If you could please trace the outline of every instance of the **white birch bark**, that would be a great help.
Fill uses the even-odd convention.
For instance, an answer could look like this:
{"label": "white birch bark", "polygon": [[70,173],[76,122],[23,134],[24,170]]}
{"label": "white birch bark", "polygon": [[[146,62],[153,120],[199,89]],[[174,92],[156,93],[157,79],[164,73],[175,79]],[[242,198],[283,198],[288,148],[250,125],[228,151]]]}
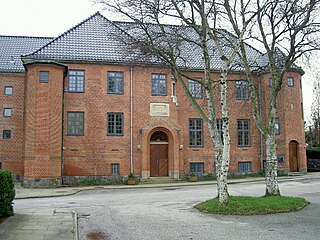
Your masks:
{"label": "white birch bark", "polygon": [[227,203],[228,201],[228,196],[227,179],[229,167],[230,155],[230,146],[229,123],[229,116],[227,100],[227,82],[228,64],[224,61],[224,65],[220,78],[221,100],[222,119],[223,139],[223,147],[221,163],[218,179],[220,183],[219,196],[219,202],[222,203]]}
{"label": "white birch bark", "polygon": [[280,195],[279,184],[278,186],[277,175],[277,160],[276,147],[274,134],[268,134],[265,136],[266,140],[265,139],[266,147],[266,156],[267,154],[266,163],[266,191],[265,196]]}

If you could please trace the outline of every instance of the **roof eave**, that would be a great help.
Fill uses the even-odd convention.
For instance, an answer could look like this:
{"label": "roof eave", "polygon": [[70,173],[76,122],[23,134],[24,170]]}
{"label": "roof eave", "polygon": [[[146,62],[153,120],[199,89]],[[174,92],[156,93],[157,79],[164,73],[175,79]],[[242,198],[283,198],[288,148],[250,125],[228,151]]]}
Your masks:
{"label": "roof eave", "polygon": [[35,64],[48,65],[54,65],[62,67],[66,69],[69,67],[66,65],[53,60],[41,59],[33,59],[25,58],[21,58],[21,60],[23,63],[24,68],[27,70],[26,66]]}

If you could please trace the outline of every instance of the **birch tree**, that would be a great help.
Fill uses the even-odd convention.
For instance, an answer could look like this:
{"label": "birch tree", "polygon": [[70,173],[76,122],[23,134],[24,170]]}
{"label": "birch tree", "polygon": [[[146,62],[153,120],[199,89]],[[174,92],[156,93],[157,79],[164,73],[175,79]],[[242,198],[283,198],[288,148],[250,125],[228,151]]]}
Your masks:
{"label": "birch tree", "polygon": [[[216,166],[218,195],[220,204],[226,204],[228,200],[227,176],[229,167],[230,153],[229,118],[227,98],[228,90],[228,74],[239,49],[239,44],[248,24],[246,21],[240,29],[239,40],[233,38],[233,44],[227,46],[230,35],[223,31],[217,29],[219,22],[222,18],[219,17],[224,9],[223,6],[223,1],[205,0],[188,0],[184,1],[180,0],[143,0],[139,1],[129,0],[115,0],[111,2],[103,0],[98,0],[97,2],[104,5],[109,10],[111,9],[118,13],[122,14],[138,25],[140,35],[132,33],[132,25],[126,32],[134,38],[134,47],[142,46],[143,50],[158,57],[171,67],[175,76],[179,81],[190,99],[190,101],[204,121],[207,122],[208,129],[214,148],[214,157]],[[183,48],[187,45],[199,49],[202,56],[204,77],[202,80],[192,78],[182,68],[181,62],[185,61],[182,54]],[[184,79],[190,79],[201,84],[205,90],[206,98],[206,107],[202,106],[194,99],[187,86]],[[217,80],[213,79],[211,63],[217,58],[221,60],[220,69],[220,79]],[[222,140],[217,127],[217,113],[216,106],[221,105],[222,117],[223,138]],[[216,81],[220,84],[220,104],[217,104],[217,100],[214,98],[213,87]],[[176,26],[163,25],[163,20],[169,18],[178,21],[180,25]]]}
{"label": "birch tree", "polygon": [[[291,69],[296,68],[295,62],[303,57],[307,57],[313,50],[319,50],[319,0],[308,0],[304,1],[294,0],[280,0],[276,1],[264,0],[253,0],[249,3],[257,14],[255,17],[255,25],[253,25],[247,37],[251,40],[255,41],[262,46],[268,60],[268,65],[263,68],[254,67],[248,58],[248,53],[245,48],[245,44],[243,40],[240,36],[241,32],[234,11],[229,5],[230,1],[225,0],[225,6],[228,12],[228,16],[236,35],[240,40],[240,53],[247,76],[249,80],[249,85],[252,101],[252,110],[254,119],[257,126],[265,138],[266,152],[266,195],[280,195],[280,192],[277,179],[277,158],[275,138],[275,118],[277,107],[277,99],[283,83],[283,79],[286,72]],[[269,71],[272,84],[270,100],[267,106],[267,118],[265,122],[263,121],[259,106],[259,98],[257,89],[255,85],[255,76],[259,75],[263,71]],[[241,14],[240,22],[246,21],[247,17],[245,14]]]}

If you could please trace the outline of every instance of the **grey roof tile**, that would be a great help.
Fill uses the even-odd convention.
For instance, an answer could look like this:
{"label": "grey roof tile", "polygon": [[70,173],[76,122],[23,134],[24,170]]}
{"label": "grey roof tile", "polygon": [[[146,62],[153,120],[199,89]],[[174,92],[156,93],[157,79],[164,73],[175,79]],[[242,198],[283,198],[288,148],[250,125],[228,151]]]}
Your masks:
{"label": "grey roof tile", "polygon": [[49,59],[52,60],[70,60],[93,61],[116,62],[126,62],[131,61],[133,56],[126,51],[126,44],[119,35],[126,35],[110,21],[103,16],[98,12],[71,29],[64,33],[33,53],[28,55],[23,56],[23,58]]}
{"label": "grey roof tile", "polygon": [[21,59],[21,55],[30,53],[35,50],[39,48],[53,39],[53,38],[34,37],[14,36],[0,36],[0,72],[24,72],[24,68]]}
{"label": "grey roof tile", "polygon": [[[141,62],[146,63],[165,64],[161,59],[145,51],[143,54],[143,49],[138,49],[133,45],[131,45],[133,38],[143,38],[143,33],[137,24],[125,22],[112,22],[97,12],[79,24],[54,39],[50,38],[6,37],[0,38],[1,46],[0,72],[4,69],[8,71],[24,71],[20,58],[23,53],[22,59],[31,60],[50,60],[64,62],[64,61],[125,62]],[[176,51],[179,52],[178,63],[180,67],[192,69],[204,69],[201,49],[192,42],[178,40],[173,37],[171,41],[177,41]],[[169,25],[164,25],[165,29],[170,33],[179,33],[180,36],[190,38],[197,41],[198,36],[192,28],[188,27]],[[250,61],[258,66],[265,66],[268,60],[258,51],[247,44],[247,48]],[[218,70],[223,66],[214,43],[209,41],[209,46],[211,58],[211,69]],[[237,58],[232,65],[232,70],[243,70],[241,66],[241,61]],[[159,25],[150,24],[148,27],[156,36],[159,31]],[[159,37],[154,39],[160,47],[166,47],[164,41]],[[227,46],[224,47],[227,54],[231,54],[231,48]],[[227,32],[221,30],[221,34],[226,34],[233,40],[233,36]],[[11,56],[13,56],[14,63],[11,63]],[[178,36],[175,34],[169,34],[169,36]]]}

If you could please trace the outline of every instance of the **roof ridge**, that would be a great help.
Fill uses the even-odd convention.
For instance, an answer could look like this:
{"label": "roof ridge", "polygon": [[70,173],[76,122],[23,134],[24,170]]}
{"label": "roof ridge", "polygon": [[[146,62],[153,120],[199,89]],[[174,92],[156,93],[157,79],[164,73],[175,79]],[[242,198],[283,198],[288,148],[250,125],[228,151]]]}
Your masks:
{"label": "roof ridge", "polygon": [[0,35],[0,37],[7,38],[30,38],[45,39],[54,39],[54,37],[48,37],[32,36],[25,36],[17,35],[19,36],[7,35]]}
{"label": "roof ridge", "polygon": [[63,36],[67,34],[72,31],[72,30],[77,28],[94,17],[96,16],[100,16],[104,18],[109,21],[111,21],[106,18],[98,11],[96,12],[90,16],[73,27],[64,32],[58,36],[54,38],[49,42],[40,48],[35,51],[25,55],[20,56],[23,57],[21,58],[26,57],[37,53],[46,47],[50,45],[54,42],[61,38]]}

